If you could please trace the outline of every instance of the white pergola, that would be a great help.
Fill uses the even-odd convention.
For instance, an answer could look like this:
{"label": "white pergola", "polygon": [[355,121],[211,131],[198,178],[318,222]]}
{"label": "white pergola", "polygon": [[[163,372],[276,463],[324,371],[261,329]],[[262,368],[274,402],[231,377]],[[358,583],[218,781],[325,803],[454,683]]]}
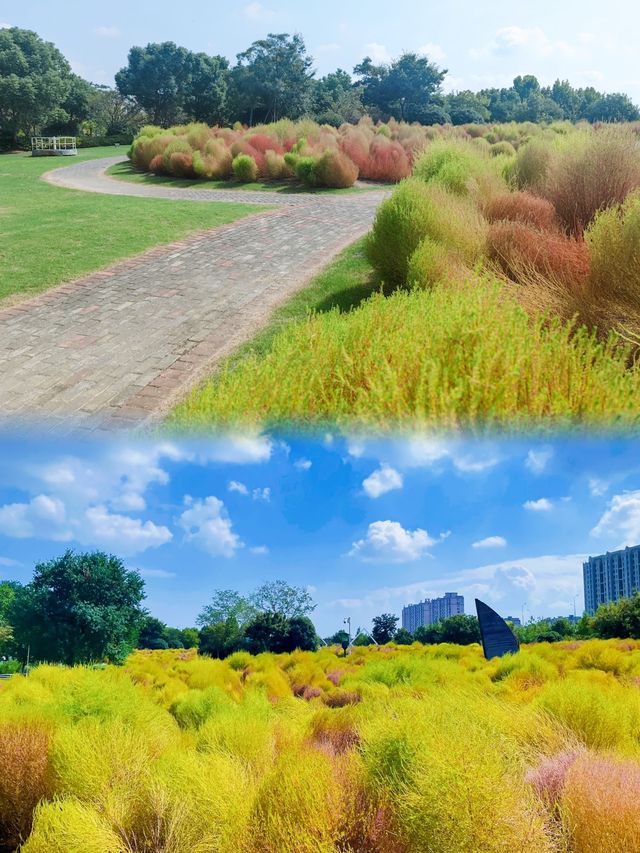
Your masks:
{"label": "white pergola", "polygon": [[77,154],[77,142],[76,137],[32,137],[32,156],[72,156]]}

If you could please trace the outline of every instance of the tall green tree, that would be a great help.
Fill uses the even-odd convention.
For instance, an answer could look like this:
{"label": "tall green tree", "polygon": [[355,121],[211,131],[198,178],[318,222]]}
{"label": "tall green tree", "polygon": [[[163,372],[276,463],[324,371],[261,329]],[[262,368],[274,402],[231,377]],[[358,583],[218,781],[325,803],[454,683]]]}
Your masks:
{"label": "tall green tree", "polygon": [[278,580],[261,585],[251,596],[250,601],[258,612],[275,613],[281,614],[288,619],[305,616],[312,612],[316,607],[308,590],[300,587],[293,586],[282,580]]}
{"label": "tall green tree", "polygon": [[313,111],[314,117],[320,124],[327,124],[337,127],[344,123],[357,123],[364,114],[365,110],[362,100],[362,87],[354,83],[350,75],[342,69],[338,70],[314,82],[313,89]]}
{"label": "tall green tree", "polygon": [[257,615],[257,609],[250,601],[235,590],[224,589],[214,591],[211,601],[203,609],[196,621],[199,626],[206,627],[230,620],[235,620],[240,629]]}
{"label": "tall green tree", "polygon": [[18,590],[9,608],[9,621],[13,626],[17,651],[23,659],[29,646],[34,660],[64,663],[68,665],[97,660],[122,661],[134,646],[138,632],[145,618],[141,605],[144,598],[144,583],[138,573],[127,570],[120,559],[102,552],[78,553],[69,550],[61,557],[36,566],[32,582]]}
{"label": "tall green tree", "polygon": [[265,39],[255,41],[248,49],[237,56],[237,65],[234,71],[235,82],[234,93],[244,95],[231,105],[236,117],[253,124],[256,119],[263,122],[276,121],[284,116],[295,120],[310,110],[312,97],[313,59],[308,55],[304,40],[299,34],[291,35],[285,33],[277,34],[270,33]]}
{"label": "tall green tree", "polygon": [[73,78],[69,64],[60,51],[52,44],[43,40],[34,32],[14,27],[0,30],[0,130],[15,145],[21,132],[27,136],[38,131],[44,126],[67,116],[63,106],[71,91]]}
{"label": "tall green tree", "polygon": [[139,105],[148,112],[153,123],[162,126],[168,126],[184,119],[194,119],[211,123],[222,121],[225,115],[228,69],[228,60],[219,56],[210,57],[203,53],[196,54],[172,42],[150,43],[145,47],[132,47],[129,53],[127,66],[116,74],[116,85],[122,96],[134,98]]}
{"label": "tall green tree", "polygon": [[371,634],[376,643],[383,645],[393,640],[397,631],[398,617],[392,614],[382,614],[382,615],[374,617],[372,621],[373,627]]}
{"label": "tall green tree", "polygon": [[448,71],[439,68],[426,57],[413,53],[405,53],[388,65],[374,65],[369,56],[353,70],[361,79],[364,102],[376,108],[383,117],[390,117],[411,122],[424,120],[433,112],[434,106],[442,110],[442,83]]}

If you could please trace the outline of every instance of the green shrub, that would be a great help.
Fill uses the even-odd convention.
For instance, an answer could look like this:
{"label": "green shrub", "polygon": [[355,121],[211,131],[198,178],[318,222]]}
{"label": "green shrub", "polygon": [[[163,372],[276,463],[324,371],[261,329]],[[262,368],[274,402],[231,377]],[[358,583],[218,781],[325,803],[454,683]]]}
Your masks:
{"label": "green shrub", "polygon": [[298,179],[307,187],[313,187],[317,186],[316,169],[316,158],[308,156],[309,157],[299,157],[296,162],[295,167],[295,172]]}
{"label": "green shrub", "polygon": [[447,249],[454,249],[468,264],[473,264],[481,254],[485,238],[485,223],[472,200],[455,196],[439,186],[426,184],[417,178],[404,180],[396,189],[392,197],[384,202],[377,211],[372,231],[367,243],[367,252],[369,259],[386,284],[400,286],[407,284],[409,279],[409,261],[421,242],[427,237]]}
{"label": "green shrub", "polygon": [[240,154],[233,160],[232,167],[235,178],[241,183],[253,183],[257,180],[258,174],[258,168],[255,160],[250,155]]}
{"label": "green shrub", "polygon": [[465,275],[465,268],[457,252],[426,236],[409,259],[407,282],[411,287],[426,288],[442,282],[450,282]]}
{"label": "green shrub", "polygon": [[424,149],[414,167],[414,176],[427,183],[436,182],[452,193],[463,196],[470,194],[487,197],[501,187],[502,182],[491,159],[479,148],[470,141],[448,139],[436,141]]}

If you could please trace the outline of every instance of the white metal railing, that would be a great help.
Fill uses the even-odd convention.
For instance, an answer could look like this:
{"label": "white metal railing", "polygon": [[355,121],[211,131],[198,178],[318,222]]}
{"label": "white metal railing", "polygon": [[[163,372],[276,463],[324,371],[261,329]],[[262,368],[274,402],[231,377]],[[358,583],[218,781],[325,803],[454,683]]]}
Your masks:
{"label": "white metal railing", "polygon": [[76,137],[64,136],[57,137],[32,137],[32,152],[37,153],[49,153],[54,154],[59,153],[75,153],[77,150],[77,142]]}

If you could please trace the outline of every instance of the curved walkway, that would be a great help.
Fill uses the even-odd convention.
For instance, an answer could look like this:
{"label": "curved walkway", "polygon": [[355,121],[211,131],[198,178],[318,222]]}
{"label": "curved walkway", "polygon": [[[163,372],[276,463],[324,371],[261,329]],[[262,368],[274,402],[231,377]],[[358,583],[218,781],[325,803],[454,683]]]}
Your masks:
{"label": "curved walkway", "polygon": [[220,360],[264,325],[275,307],[286,300],[346,246],[368,232],[384,192],[337,195],[313,195],[175,188],[128,183],[105,176],[105,170],[123,157],[81,162],[47,174],[46,179],[54,185],[92,192],[134,196],[269,204],[272,209],[167,246],[162,246],[24,302],[0,311],[0,416],[4,422],[21,420],[68,429],[99,430],[142,426],[160,417]]}

